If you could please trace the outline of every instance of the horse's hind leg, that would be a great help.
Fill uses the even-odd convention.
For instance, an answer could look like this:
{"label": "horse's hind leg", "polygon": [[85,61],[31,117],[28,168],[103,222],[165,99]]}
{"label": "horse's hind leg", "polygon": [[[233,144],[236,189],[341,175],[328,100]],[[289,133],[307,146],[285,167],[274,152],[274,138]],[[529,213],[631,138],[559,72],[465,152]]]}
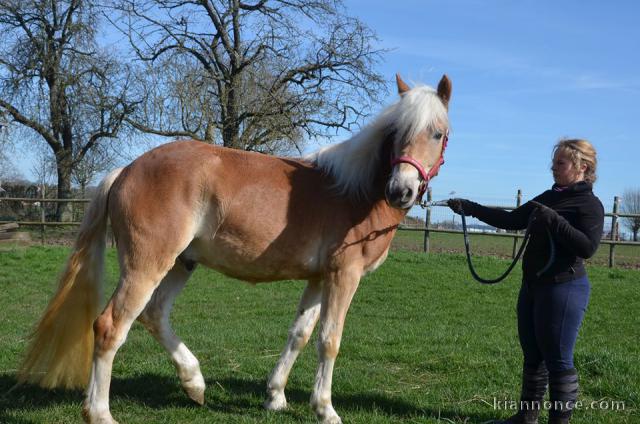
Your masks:
{"label": "horse's hind leg", "polygon": [[94,354],[90,380],[86,392],[83,408],[83,416],[88,423],[111,424],[115,423],[109,411],[109,391],[113,360],[118,349],[124,342],[132,324],[147,304],[159,282],[166,275],[167,270],[152,272],[150,264],[135,269],[127,268],[122,271],[119,285],[105,309],[94,323],[94,334],[95,340]]}
{"label": "horse's hind leg", "polygon": [[183,388],[189,397],[200,405],[204,404],[205,381],[201,373],[198,360],[176,335],[170,325],[169,316],[175,299],[183,288],[196,265],[178,260],[174,266],[165,277],[155,291],[151,299],[138,319],[165,349],[170,355],[175,366]]}
{"label": "horse's hind leg", "polygon": [[279,410],[285,408],[287,404],[284,390],[289,374],[298,355],[307,343],[312,333],[319,316],[320,311],[321,293],[321,286],[319,281],[309,281],[304,291],[298,307],[296,317],[289,331],[287,343],[268,381],[267,390],[269,398],[265,403],[265,408],[272,410]]}

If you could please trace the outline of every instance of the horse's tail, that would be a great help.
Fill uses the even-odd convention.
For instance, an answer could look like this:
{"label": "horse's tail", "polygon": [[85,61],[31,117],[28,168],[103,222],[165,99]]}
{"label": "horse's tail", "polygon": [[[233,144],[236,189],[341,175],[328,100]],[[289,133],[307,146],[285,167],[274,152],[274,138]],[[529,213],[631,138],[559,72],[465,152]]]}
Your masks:
{"label": "horse's tail", "polygon": [[57,290],[32,334],[30,344],[18,375],[18,383],[29,382],[47,388],[84,388],[88,382],[94,346],[93,323],[97,316],[102,296],[102,280],[106,242],[107,204],[110,188],[122,169],[116,169],[106,176],[99,186],[97,193],[83,219],[73,250],[58,284]]}

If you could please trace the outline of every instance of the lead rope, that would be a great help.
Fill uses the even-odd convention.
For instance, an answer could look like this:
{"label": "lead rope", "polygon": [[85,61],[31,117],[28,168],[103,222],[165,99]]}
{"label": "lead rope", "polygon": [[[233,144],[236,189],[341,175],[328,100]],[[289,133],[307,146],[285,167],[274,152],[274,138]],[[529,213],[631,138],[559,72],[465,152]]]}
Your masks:
{"label": "lead rope", "polygon": [[470,245],[466,223],[466,217],[464,213],[461,214],[466,257],[469,269],[474,279],[483,284],[495,284],[506,278],[510,273],[521,256],[528,242],[530,235],[529,230],[531,222],[527,227],[523,241],[513,261],[504,273],[495,279],[486,279],[479,276],[476,271],[472,263],[470,249]]}
{"label": "lead rope", "polygon": [[[511,264],[503,274],[494,279],[484,279],[477,274],[472,263],[470,251],[470,246],[466,224],[466,218],[463,212],[461,215],[466,255],[469,269],[475,280],[483,284],[495,284],[505,279],[510,273],[521,256],[530,238],[530,231],[534,218],[533,220],[534,213],[531,214],[525,233],[523,241],[514,259]],[[536,273],[536,277],[539,277],[549,270],[555,260],[555,245],[551,236],[550,229],[546,229],[549,242],[549,248],[550,254],[549,259],[544,267]]]}
{"label": "lead rope", "polygon": [[[486,279],[479,276],[474,268],[471,257],[469,240],[465,214],[461,213],[464,240],[466,256],[469,269],[475,280],[483,284],[495,284],[500,282],[508,276],[520,258],[530,238],[530,231],[535,215],[532,211],[522,243],[513,261],[504,273],[495,279]],[[550,229],[546,229],[549,242],[549,248],[550,254],[549,259],[545,266],[535,274],[539,277],[549,270],[555,260],[555,245],[551,236]],[[443,206],[447,205],[448,199],[443,201],[427,202],[421,202],[420,206],[424,207],[435,206]]]}

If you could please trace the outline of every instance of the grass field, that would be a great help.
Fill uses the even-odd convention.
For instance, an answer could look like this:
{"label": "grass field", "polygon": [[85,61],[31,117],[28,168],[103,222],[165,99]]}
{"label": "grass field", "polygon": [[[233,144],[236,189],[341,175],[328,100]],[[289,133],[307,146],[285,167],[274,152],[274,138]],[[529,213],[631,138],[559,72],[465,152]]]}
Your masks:
{"label": "grass field", "polygon": [[[417,423],[475,423],[510,415],[510,411],[494,410],[494,401],[515,400],[519,389],[520,352],[516,332],[515,302],[519,285],[519,271],[498,286],[483,286],[471,281],[462,255],[394,252],[379,270],[363,280],[347,318],[342,347],[334,375],[333,404],[346,423],[412,422]],[[183,393],[168,356],[139,324],[135,324],[126,343],[115,358],[111,391],[111,412],[122,423],[291,423],[316,421],[308,404],[317,362],[313,340],[297,361],[287,387],[289,408],[280,414],[262,410],[267,377],[285,341],[303,283],[288,282],[251,286],[199,267],[177,302],[172,318],[176,330],[199,359],[208,386],[205,407],[194,406]],[[640,271],[591,267],[590,272],[593,285],[591,302],[577,346],[576,361],[581,374],[581,401],[624,402],[624,410],[583,409],[576,412],[575,423],[640,423],[640,382],[638,338],[638,314],[640,310]],[[7,393],[15,383],[14,373],[26,343],[25,336],[43,309],[69,250],[63,247],[6,248],[0,252],[0,423],[61,423],[80,422],[82,393],[73,391],[46,391],[28,385]],[[506,261],[496,258],[478,258],[478,270],[484,275],[496,275],[506,267]],[[108,251],[108,283],[112,288],[117,276],[114,251]]]}

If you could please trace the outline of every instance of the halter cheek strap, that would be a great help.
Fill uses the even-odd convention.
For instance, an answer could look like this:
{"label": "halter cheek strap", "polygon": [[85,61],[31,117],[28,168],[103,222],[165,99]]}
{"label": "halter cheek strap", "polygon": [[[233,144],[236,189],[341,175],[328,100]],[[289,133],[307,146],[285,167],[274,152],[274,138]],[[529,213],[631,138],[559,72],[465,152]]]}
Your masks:
{"label": "halter cheek strap", "polygon": [[427,172],[425,170],[423,166],[415,159],[409,156],[401,156],[396,158],[392,158],[391,163],[392,167],[400,163],[407,163],[413,166],[418,172],[422,180],[420,186],[418,195],[416,200],[420,201],[427,188],[429,182],[438,172],[440,168],[444,163],[444,154],[448,141],[448,130],[443,137],[442,148],[440,156],[436,164]]}

